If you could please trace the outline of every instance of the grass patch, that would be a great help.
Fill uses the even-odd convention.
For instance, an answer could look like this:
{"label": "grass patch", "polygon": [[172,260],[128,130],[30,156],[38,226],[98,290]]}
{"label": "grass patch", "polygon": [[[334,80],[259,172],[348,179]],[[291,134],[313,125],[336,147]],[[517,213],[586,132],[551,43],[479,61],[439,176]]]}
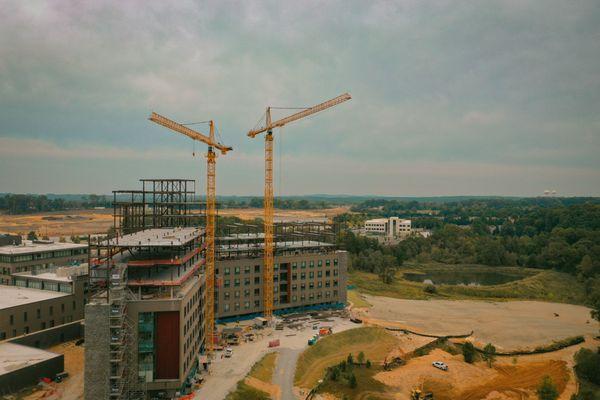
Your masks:
{"label": "grass patch", "polygon": [[225,400],[270,400],[270,397],[267,393],[254,388],[248,385],[242,380],[238,382],[237,386],[235,391],[228,394]]}
{"label": "grass patch", "polygon": [[264,382],[270,383],[272,379],[273,374],[277,357],[277,351],[268,353],[259,361],[253,366],[249,374],[252,377],[260,380]]}
{"label": "grass patch", "polygon": [[[354,366],[352,372],[356,378],[357,386],[352,389],[343,378],[336,381],[328,380],[321,385],[318,391],[320,393],[330,393],[335,395],[339,398],[345,396],[349,399],[362,399],[367,398],[371,400],[389,399],[389,396],[382,395],[386,392],[387,386],[373,378],[377,373],[384,371],[382,367],[373,365],[369,370],[364,366]],[[369,392],[368,397],[364,397],[364,392]],[[381,392],[382,396],[376,394]]]}
{"label": "grass patch", "polygon": [[[271,383],[277,357],[277,352],[270,352],[263,356],[262,359],[255,363],[248,375],[249,376],[267,383]],[[228,394],[225,400],[269,400],[270,398],[269,394],[263,391],[257,389],[245,383],[243,379],[237,383],[236,390]]]}
{"label": "grass patch", "polygon": [[336,364],[345,359],[351,352],[355,358],[361,350],[365,355],[365,359],[369,359],[373,364],[383,361],[386,355],[393,349],[397,342],[396,338],[383,328],[375,327],[365,327],[345,331],[322,338],[313,346],[306,349],[299,357],[295,373],[295,385],[300,387],[311,388],[322,378],[326,368]]}
{"label": "grass patch", "polygon": [[348,290],[347,295],[348,293],[348,299],[353,305],[353,307],[358,308],[367,308],[372,306],[371,304],[367,302],[357,290]]}
{"label": "grass patch", "polygon": [[[543,270],[515,267],[494,267],[475,265],[415,264],[408,264],[397,271],[395,282],[389,285],[383,284],[377,275],[360,271],[350,271],[350,282],[355,285],[360,292],[372,295],[409,299],[438,299],[461,300],[467,299],[500,301],[505,300],[535,300],[577,304],[585,304],[585,290],[583,284],[571,275],[551,270]],[[436,293],[425,293],[424,288],[428,285],[418,282],[412,282],[403,278],[403,272],[433,272],[441,270],[455,272],[496,272],[522,276],[522,279],[502,284],[488,286],[436,285]]]}

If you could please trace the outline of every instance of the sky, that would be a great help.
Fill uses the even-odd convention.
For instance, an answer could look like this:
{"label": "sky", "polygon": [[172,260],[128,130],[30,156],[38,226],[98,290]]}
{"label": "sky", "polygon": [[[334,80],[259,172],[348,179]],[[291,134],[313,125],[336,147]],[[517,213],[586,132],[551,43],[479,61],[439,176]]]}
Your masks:
{"label": "sky", "polygon": [[[205,186],[205,146],[148,121],[151,110],[183,123],[215,119],[221,141],[235,149],[217,161],[217,192],[223,195],[262,195],[264,174],[264,135],[251,139],[245,134],[264,118],[265,107],[308,107],[348,91],[352,100],[275,131],[275,195],[348,194],[391,196],[478,195],[537,196],[550,189],[563,196],[600,195],[600,2],[595,0],[407,1],[104,1],[100,2],[0,0],[0,193],[109,193],[113,190],[138,188],[138,178],[196,178],[201,188]],[[274,110],[274,120],[296,111]],[[208,127],[200,123],[192,128],[208,133]]]}

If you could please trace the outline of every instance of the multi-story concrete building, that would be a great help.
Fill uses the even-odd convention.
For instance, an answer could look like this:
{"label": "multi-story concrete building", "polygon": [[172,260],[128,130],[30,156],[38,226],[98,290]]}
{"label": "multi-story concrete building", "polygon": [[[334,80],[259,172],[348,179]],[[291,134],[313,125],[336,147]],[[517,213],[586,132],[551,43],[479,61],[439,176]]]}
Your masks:
{"label": "multi-story concrete building", "polygon": [[[274,307],[277,312],[291,312],[309,308],[342,307],[346,304],[347,255],[345,251],[336,250],[333,244],[315,240],[299,240],[276,241],[274,273]],[[239,234],[219,238],[217,250],[216,277],[216,316],[221,319],[246,315],[259,314],[263,312],[263,258],[264,234]]]}
{"label": "multi-story concrete building", "polygon": [[86,305],[86,346],[85,397],[91,399],[120,398],[137,390],[145,392],[149,396],[155,396],[162,392],[169,398],[176,392],[184,393],[189,386],[198,365],[198,358],[204,343],[203,319],[205,304],[205,280],[203,272],[202,244],[203,232],[196,228],[162,228],[145,230],[104,241],[100,246],[115,254],[107,264],[97,259],[91,284],[97,287],[105,287]]}
{"label": "multi-story concrete building", "polygon": [[387,236],[396,238],[397,237],[403,238],[409,236],[411,233],[411,220],[403,219],[396,217],[386,218],[372,219],[365,221],[364,228],[365,233]]}
{"label": "multi-story concrete building", "polygon": [[17,273],[13,275],[14,286],[0,285],[0,340],[9,339],[66,324],[83,319],[87,292],[87,266],[83,265],[79,267],[69,267],[59,268],[51,272],[47,271],[39,274],[30,272]]}
{"label": "multi-story concrete building", "polygon": [[26,272],[34,270],[40,272],[47,270],[51,270],[55,267],[68,265],[76,263],[87,262],[88,254],[87,256],[88,248],[87,244],[64,243],[57,243],[49,241],[38,240],[34,241],[23,241],[19,244],[13,244],[0,246],[0,284],[11,285],[12,281],[11,275],[15,273]]}

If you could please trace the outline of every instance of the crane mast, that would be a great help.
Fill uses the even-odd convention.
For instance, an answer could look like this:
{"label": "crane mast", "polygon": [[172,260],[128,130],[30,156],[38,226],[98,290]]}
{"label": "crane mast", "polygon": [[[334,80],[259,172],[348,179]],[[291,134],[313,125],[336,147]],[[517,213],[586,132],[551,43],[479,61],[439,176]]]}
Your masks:
{"label": "crane mast", "polygon": [[206,250],[205,254],[206,264],[205,270],[206,282],[206,303],[205,326],[206,350],[210,355],[214,349],[214,290],[215,268],[215,235],[216,203],[216,155],[214,148],[219,149],[223,155],[232,150],[232,148],[221,144],[215,141],[214,132],[214,122],[209,120],[210,133],[208,137],[185,126],[153,112],[149,119],[154,122],[174,131],[185,135],[193,139],[204,143],[208,145],[208,151],[206,155],[207,161],[206,211]]}
{"label": "crane mast", "polygon": [[351,99],[351,97],[347,92],[342,95],[273,122],[271,119],[271,108],[267,107],[266,111],[265,126],[257,129],[250,130],[247,134],[248,137],[253,138],[259,134],[265,132],[265,172],[264,195],[264,232],[265,234],[264,243],[263,296],[264,308],[264,316],[268,319],[272,318],[274,306],[274,295],[273,291],[274,279],[274,207],[273,174],[273,128],[282,127],[289,123],[314,114],[332,107]]}

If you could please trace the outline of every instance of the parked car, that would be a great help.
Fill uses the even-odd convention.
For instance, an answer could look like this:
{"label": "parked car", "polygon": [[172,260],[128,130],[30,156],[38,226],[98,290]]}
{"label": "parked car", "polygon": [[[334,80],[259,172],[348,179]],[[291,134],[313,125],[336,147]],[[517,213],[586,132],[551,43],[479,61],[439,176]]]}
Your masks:
{"label": "parked car", "polygon": [[357,324],[361,324],[363,321],[361,319],[357,318],[351,318],[350,321]]}
{"label": "parked car", "polygon": [[231,347],[227,347],[224,352],[224,356],[227,358],[228,358],[232,357],[233,353],[233,351]]}
{"label": "parked car", "polygon": [[443,362],[439,361],[434,361],[432,364],[434,367],[444,371],[447,371],[448,369],[448,365]]}

